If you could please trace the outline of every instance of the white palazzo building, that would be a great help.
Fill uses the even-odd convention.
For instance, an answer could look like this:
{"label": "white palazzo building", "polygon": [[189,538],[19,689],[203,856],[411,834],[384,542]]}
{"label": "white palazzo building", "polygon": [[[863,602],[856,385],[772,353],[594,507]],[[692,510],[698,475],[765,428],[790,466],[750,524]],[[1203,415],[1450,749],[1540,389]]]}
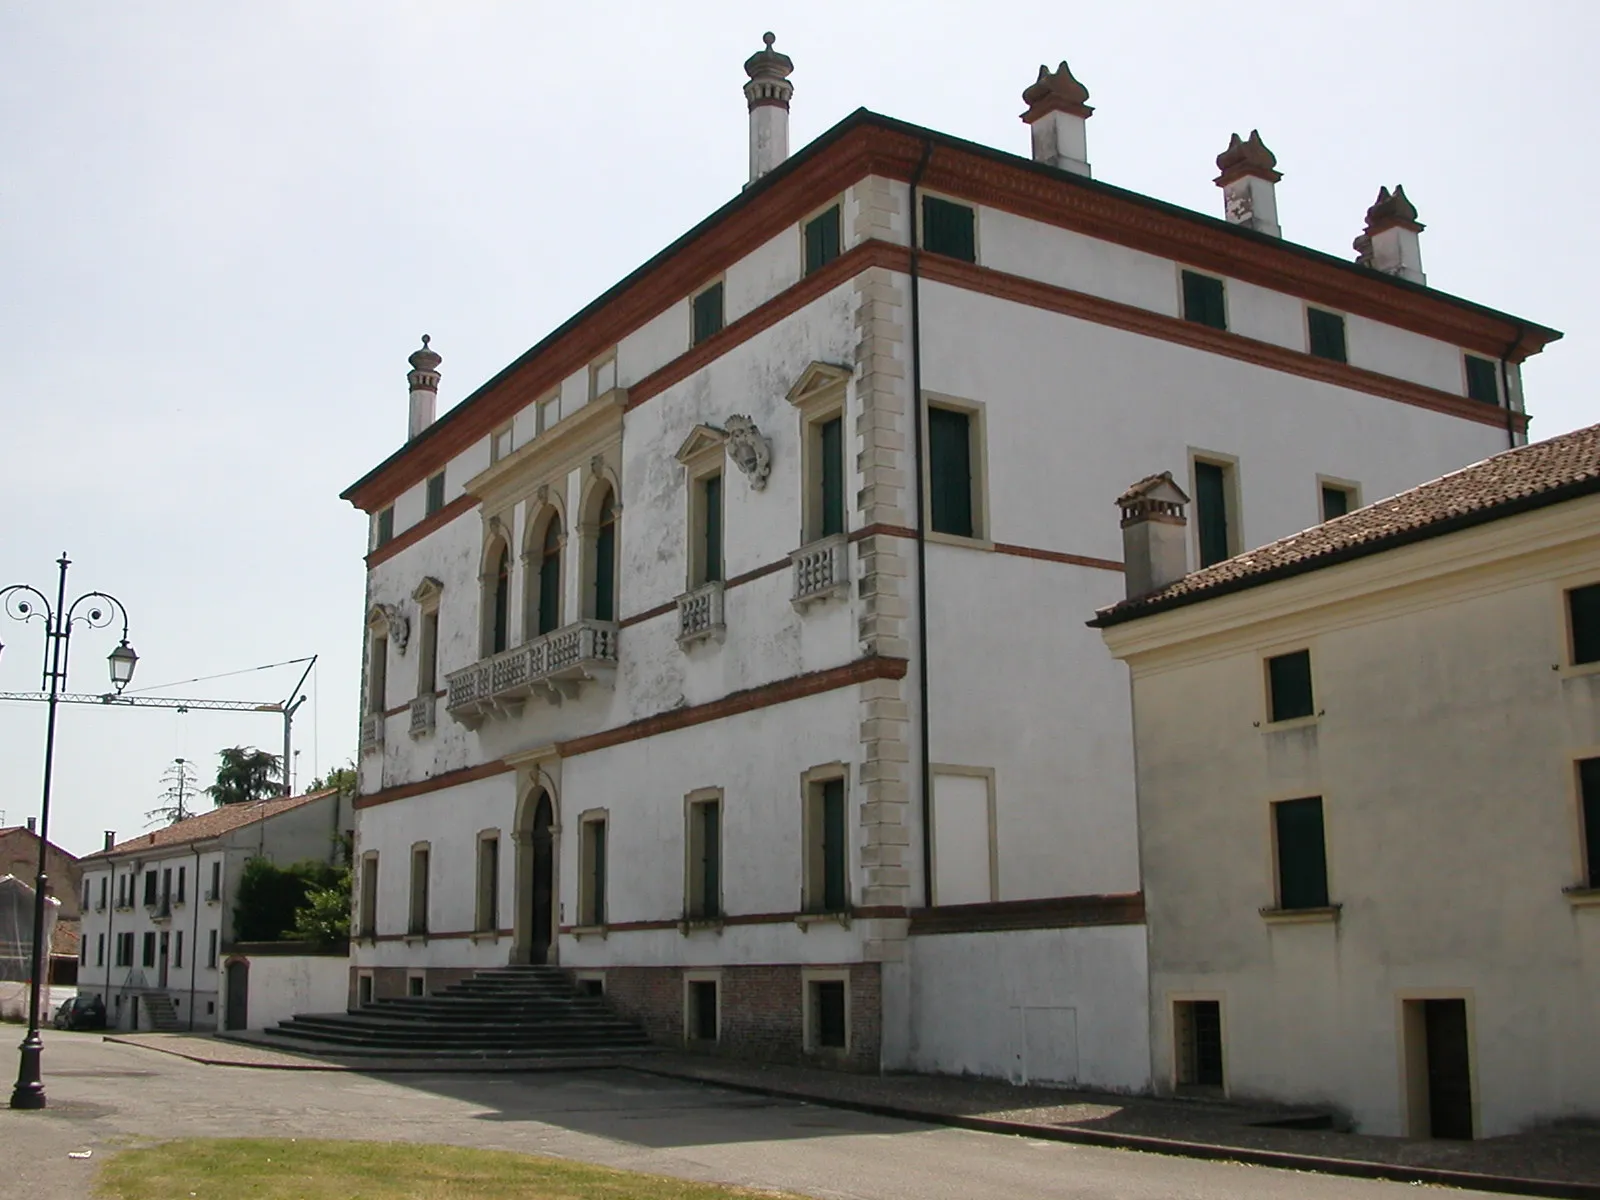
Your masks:
{"label": "white palazzo building", "polygon": [[1127,675],[1080,617],[1122,596],[1122,549],[1105,501],[1153,463],[1170,466],[1196,497],[1195,559],[1208,563],[1496,452],[1525,437],[1519,364],[1559,334],[1424,286],[1416,212],[1400,190],[1373,205],[1353,263],[1280,237],[1273,158],[1254,133],[1218,158],[1226,219],[1201,215],[1094,180],[1086,159],[1087,92],[1061,64],[1024,93],[1033,157],[997,151],[862,110],[788,156],[789,60],[769,47],[748,61],[752,178],[741,192],[435,421],[440,355],[426,346],[412,356],[409,440],[344,493],[371,521],[352,1001],[403,993],[507,962],[559,962],[659,1035],[746,1053],[1139,1089],[1150,1081],[1146,960]]}

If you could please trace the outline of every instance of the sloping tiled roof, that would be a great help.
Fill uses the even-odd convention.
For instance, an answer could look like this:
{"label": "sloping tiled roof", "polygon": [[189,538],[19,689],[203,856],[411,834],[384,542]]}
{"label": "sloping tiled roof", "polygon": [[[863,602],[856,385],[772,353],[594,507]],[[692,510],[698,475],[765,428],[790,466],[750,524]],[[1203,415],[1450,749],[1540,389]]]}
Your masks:
{"label": "sloping tiled roof", "polygon": [[1600,491],[1600,424],[1502,453],[1402,493],[1188,575],[1160,590],[1099,610],[1090,625],[1104,627],[1229,593]]}
{"label": "sloping tiled roof", "polygon": [[245,826],[266,820],[337,792],[336,787],[295,797],[278,798],[251,804],[235,804],[222,806],[188,819],[116,844],[109,851],[103,850],[84,857],[84,861],[154,848],[182,845],[211,839]]}
{"label": "sloping tiled roof", "polygon": [[[37,842],[37,833],[24,826],[11,826],[7,827],[0,827],[0,842],[14,835],[22,835]],[[68,859],[77,862],[77,857],[53,842],[47,842],[51,849]]]}

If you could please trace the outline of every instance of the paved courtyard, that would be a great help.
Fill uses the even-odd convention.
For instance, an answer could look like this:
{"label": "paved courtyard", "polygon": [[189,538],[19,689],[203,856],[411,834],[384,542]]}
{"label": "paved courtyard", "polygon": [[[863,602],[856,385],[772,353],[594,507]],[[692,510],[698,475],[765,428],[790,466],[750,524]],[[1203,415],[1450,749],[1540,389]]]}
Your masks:
{"label": "paved courtyard", "polygon": [[[0,1175],[5,1193],[37,1200],[76,1200],[88,1196],[96,1165],[120,1145],[179,1136],[277,1136],[437,1142],[554,1155],[686,1178],[792,1190],[819,1197],[870,1200],[1063,1200],[1083,1198],[1226,1200],[1291,1196],[1308,1200],[1382,1200],[1417,1194],[1405,1185],[1287,1172],[940,1128],[760,1097],[618,1070],[568,1073],[379,1076],[344,1072],[281,1071],[209,1066],[134,1046],[105,1043],[97,1034],[47,1034],[46,1072],[51,1108],[38,1114],[0,1110]],[[88,1162],[67,1157],[82,1149],[95,1152]],[[1464,1200],[1483,1193],[1451,1192]]]}

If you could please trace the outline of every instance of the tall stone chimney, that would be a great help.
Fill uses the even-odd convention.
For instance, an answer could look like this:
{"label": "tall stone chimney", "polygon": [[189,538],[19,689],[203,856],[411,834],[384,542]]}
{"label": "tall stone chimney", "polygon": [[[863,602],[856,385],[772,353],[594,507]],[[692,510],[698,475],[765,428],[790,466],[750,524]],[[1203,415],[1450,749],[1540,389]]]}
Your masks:
{"label": "tall stone chimney", "polygon": [[1133,485],[1115,501],[1121,511],[1126,598],[1134,599],[1158,590],[1183,577],[1188,571],[1187,535],[1184,508],[1190,498],[1174,483],[1170,471],[1144,478]]}
{"label": "tall stone chimney", "polygon": [[104,844],[103,849],[108,852],[114,847],[115,841],[115,831],[107,829],[104,833]]}
{"label": "tall stone chimney", "polygon": [[27,831],[31,834],[37,833],[37,821],[35,817],[29,816],[26,820],[26,825]]}
{"label": "tall stone chimney", "polygon": [[437,394],[440,376],[437,369],[442,360],[441,356],[429,348],[430,338],[426,333],[422,338],[422,348],[410,355],[408,360],[412,369],[407,373],[410,392],[408,440],[414,439],[435,421]]}
{"label": "tall stone chimney", "polygon": [[743,86],[749,109],[749,152],[750,170],[749,183],[754,183],[788,158],[788,129],[789,103],[794,89],[788,78],[795,66],[789,57],[774,50],[775,35],[769,31],[763,37],[765,48],[750,57],[743,65],[750,80]]}
{"label": "tall stone chimney", "polygon": [[1213,181],[1223,189],[1225,216],[1228,221],[1276,237],[1282,236],[1276,209],[1275,185],[1283,176],[1275,169],[1276,158],[1261,140],[1258,130],[1252,129],[1248,140],[1233,132],[1228,148],[1215,159],[1220,175]]}
{"label": "tall stone chimney", "polygon": [[1020,117],[1031,129],[1033,160],[1088,177],[1092,175],[1086,150],[1086,122],[1095,110],[1086,104],[1089,92],[1071,73],[1066,61],[1062,61],[1054,73],[1041,64],[1037,81],[1023,92],[1022,98],[1029,108]]}
{"label": "tall stone chimney", "polygon": [[1367,210],[1365,230],[1352,242],[1362,265],[1421,284],[1427,283],[1421,261],[1419,233],[1426,227],[1417,220],[1417,211],[1405,194],[1402,186],[1397,185],[1392,194],[1387,187],[1381,187],[1376,202]]}

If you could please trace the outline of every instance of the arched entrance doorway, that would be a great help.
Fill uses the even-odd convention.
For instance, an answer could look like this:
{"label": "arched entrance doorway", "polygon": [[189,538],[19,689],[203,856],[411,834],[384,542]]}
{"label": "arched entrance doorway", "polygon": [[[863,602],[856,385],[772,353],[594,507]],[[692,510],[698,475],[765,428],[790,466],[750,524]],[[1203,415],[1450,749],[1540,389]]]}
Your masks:
{"label": "arched entrance doorway", "polygon": [[524,799],[516,839],[517,851],[515,929],[516,960],[539,965],[549,963],[555,926],[555,826],[554,809],[548,792],[541,787]]}

